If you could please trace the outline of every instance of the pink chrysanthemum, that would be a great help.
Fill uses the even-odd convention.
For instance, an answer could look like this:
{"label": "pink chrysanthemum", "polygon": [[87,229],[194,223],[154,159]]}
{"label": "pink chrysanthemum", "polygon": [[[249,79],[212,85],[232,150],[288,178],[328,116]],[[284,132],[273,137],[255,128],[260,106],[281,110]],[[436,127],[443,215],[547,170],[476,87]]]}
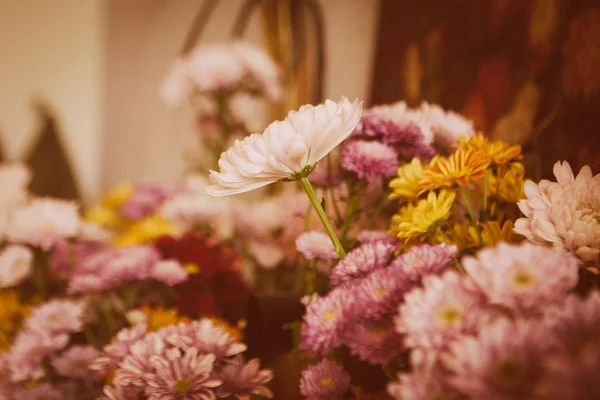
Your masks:
{"label": "pink chrysanthemum", "polygon": [[179,349],[168,349],[164,355],[151,357],[150,363],[154,369],[152,373],[144,374],[145,392],[149,400],[212,400],[216,398],[214,391],[223,382],[213,374],[213,365],[215,358],[213,354],[201,355],[196,348],[191,348],[182,353]]}
{"label": "pink chrysanthemum", "polygon": [[41,198],[33,200],[25,206],[14,210],[10,215],[6,234],[9,240],[16,243],[22,243],[48,250],[57,242],[62,239],[76,236],[79,232],[80,222],[78,207],[74,202],[45,198]]}
{"label": "pink chrysanthemum", "polygon": [[271,390],[264,386],[272,380],[273,374],[271,370],[260,370],[260,361],[256,359],[251,360],[246,364],[241,356],[237,356],[232,360],[228,361],[218,372],[218,377],[222,380],[223,384],[217,388],[218,397],[223,398],[228,398],[232,397],[238,400],[249,400],[253,395],[267,398],[273,398],[273,394]]}
{"label": "pink chrysanthemum", "polygon": [[86,307],[84,303],[80,301],[76,301],[59,299],[55,299],[41,305],[33,309],[25,322],[26,329],[36,329],[47,332],[50,334],[73,333],[81,331],[83,324],[83,315]]}
{"label": "pink chrysanthemum", "polygon": [[10,380],[13,382],[22,382],[28,380],[38,380],[46,375],[46,370],[44,364],[44,357],[49,356],[61,350],[67,345],[70,337],[66,334],[50,335],[47,331],[43,331],[35,329],[24,329],[17,335],[11,348],[8,356],[11,373]]}
{"label": "pink chrysanthemum", "polygon": [[389,232],[384,230],[365,230],[358,232],[356,237],[360,244],[367,244],[377,242],[382,242],[391,244],[396,245],[398,242],[397,238],[389,234]]}
{"label": "pink chrysanthemum", "polygon": [[350,376],[344,371],[343,367],[339,365],[335,362],[327,359],[323,359],[318,363],[310,366],[302,372],[300,384],[300,393],[309,400],[326,400],[337,399],[344,395],[347,391],[350,383]]}
{"label": "pink chrysanthemum", "polygon": [[454,262],[454,257],[457,253],[457,247],[453,245],[443,244],[435,246],[425,244],[420,246],[416,246],[412,248],[407,252],[394,259],[390,265],[390,268],[401,268],[412,280],[419,280],[428,275],[438,274],[450,266]]}
{"label": "pink chrysanthemum", "polygon": [[423,288],[417,288],[408,293],[404,298],[405,303],[400,308],[400,313],[396,320],[396,325],[398,332],[405,334],[406,338],[405,344],[409,347],[420,347],[428,349],[442,349],[452,340],[466,333],[474,333],[479,324],[489,317],[481,294],[470,288],[468,279],[459,275],[452,270],[440,276],[428,276],[423,279]]}
{"label": "pink chrysanthemum", "polygon": [[518,245],[512,245],[501,243],[492,248],[487,248],[479,251],[476,257],[465,257],[462,262],[465,269],[481,289],[488,297],[491,303],[504,306],[518,313],[533,312],[551,302],[562,299],[568,291],[576,285],[578,278],[578,262],[576,258],[565,252],[525,242]]}
{"label": "pink chrysanthemum", "polygon": [[117,367],[126,356],[130,354],[132,344],[138,341],[146,335],[147,331],[147,326],[145,323],[141,323],[130,328],[126,328],[119,331],[109,344],[104,347],[102,353],[92,364],[90,368],[101,373],[106,373],[117,368]]}
{"label": "pink chrysanthemum", "polygon": [[181,264],[175,260],[161,260],[154,264],[150,272],[150,277],[156,280],[164,283],[169,286],[173,286],[184,282],[189,278],[189,274]]}
{"label": "pink chrysanthemum", "polygon": [[22,389],[15,392],[14,396],[14,400],[63,400],[64,396],[61,392],[48,383],[41,383],[29,389]]}
{"label": "pink chrysanthemum", "polygon": [[0,288],[10,287],[15,286],[24,281],[32,273],[33,252],[28,247],[20,245],[9,245],[0,252]]}
{"label": "pink chrysanthemum", "polygon": [[134,387],[124,387],[116,385],[111,386],[104,386],[103,391],[104,396],[96,400],[139,400],[140,398],[141,389]]}
{"label": "pink chrysanthemum", "polygon": [[381,176],[387,177],[395,175],[399,165],[398,156],[397,152],[390,146],[375,141],[353,140],[345,144],[341,151],[340,159],[342,168],[348,171],[356,173],[359,179],[364,179],[370,182]]}
{"label": "pink chrysanthemum", "polygon": [[348,290],[356,291],[361,307],[360,313],[368,318],[377,319],[388,313],[395,311],[406,293],[412,289],[414,285],[402,270],[391,268],[383,268],[373,272],[363,279],[352,282],[352,286]]}
{"label": "pink chrysanthemum", "polygon": [[596,264],[600,262],[600,174],[593,176],[590,167],[584,166],[576,178],[568,162],[557,162],[554,166],[554,173],[558,182],[543,180],[536,184],[530,181],[526,182],[523,189],[527,199],[519,201],[518,205],[525,217],[516,221],[514,230],[534,243],[554,246],[575,253],[584,261],[588,261]]}
{"label": "pink chrysanthemum", "polygon": [[315,231],[311,231],[303,233],[297,237],[295,242],[297,250],[308,260],[320,260],[329,261],[338,257],[338,256],[328,235],[324,233]]}
{"label": "pink chrysanthemum", "polygon": [[426,102],[422,102],[418,111],[421,114],[424,121],[429,124],[430,128],[433,133],[435,142],[442,147],[449,148],[458,141],[460,137],[468,138],[474,135],[475,130],[472,121],[466,119],[462,116],[452,111],[445,111],[439,106],[430,104]]}
{"label": "pink chrysanthemum", "polygon": [[551,335],[538,322],[531,320],[522,320],[512,321],[502,318],[494,323],[482,326],[477,337],[466,336],[450,344],[450,352],[444,355],[442,359],[445,366],[453,375],[448,379],[451,385],[470,398],[495,400],[512,399],[556,398],[548,392],[550,384],[548,381],[545,367],[548,353],[554,345]]}
{"label": "pink chrysanthemum", "polygon": [[356,297],[352,291],[340,287],[333,290],[327,296],[316,299],[307,306],[301,327],[301,339],[300,348],[307,350],[311,350],[322,354],[326,354],[333,348],[341,345],[343,334],[350,324],[356,320],[357,316],[357,306]]}
{"label": "pink chrysanthemum", "polygon": [[124,217],[131,220],[138,220],[149,216],[154,213],[167,198],[172,194],[171,190],[164,186],[159,184],[142,183],[135,185],[132,195],[119,207],[119,213]]}
{"label": "pink chrysanthemum", "polygon": [[117,385],[125,387],[130,386],[134,386],[142,388],[147,385],[146,379],[148,375],[153,373],[154,369],[152,362],[152,358],[163,356],[170,347],[158,333],[153,332],[148,334],[142,339],[134,343],[130,346],[129,353],[120,363],[116,371],[114,382]]}
{"label": "pink chrysanthemum", "polygon": [[89,368],[91,364],[100,354],[98,350],[91,346],[73,346],[52,359],[52,365],[58,374],[65,377],[82,378],[89,380],[99,378],[99,375]]}
{"label": "pink chrysanthemum", "polygon": [[362,360],[375,365],[385,365],[393,358],[405,350],[403,346],[403,337],[395,331],[393,325],[390,321],[390,318],[384,318],[380,321],[362,321],[351,326],[344,336],[344,344],[349,348],[351,353]]}
{"label": "pink chrysanthemum", "polygon": [[361,246],[348,253],[346,257],[337,264],[332,271],[330,277],[332,283],[337,284],[366,276],[373,271],[380,269],[387,265],[392,255],[396,248],[394,244],[378,241],[376,242],[368,243]]}

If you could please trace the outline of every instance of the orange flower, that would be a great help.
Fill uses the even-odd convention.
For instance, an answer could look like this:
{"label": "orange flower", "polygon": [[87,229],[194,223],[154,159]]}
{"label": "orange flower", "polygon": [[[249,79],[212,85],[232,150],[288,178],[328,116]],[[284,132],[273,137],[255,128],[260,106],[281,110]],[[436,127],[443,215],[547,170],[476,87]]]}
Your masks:
{"label": "orange flower", "polygon": [[510,161],[519,160],[523,158],[520,145],[511,145],[500,140],[490,142],[488,138],[481,134],[478,134],[468,139],[460,138],[457,147],[460,149],[469,150],[474,149],[482,151],[488,154],[492,157],[492,163],[499,165],[504,165]]}
{"label": "orange flower", "polygon": [[430,190],[443,187],[452,187],[457,184],[464,187],[468,185],[470,180],[484,176],[487,169],[492,161],[492,157],[484,151],[477,149],[466,149],[460,148],[447,158],[442,157],[434,159],[430,167],[423,171],[422,185]]}

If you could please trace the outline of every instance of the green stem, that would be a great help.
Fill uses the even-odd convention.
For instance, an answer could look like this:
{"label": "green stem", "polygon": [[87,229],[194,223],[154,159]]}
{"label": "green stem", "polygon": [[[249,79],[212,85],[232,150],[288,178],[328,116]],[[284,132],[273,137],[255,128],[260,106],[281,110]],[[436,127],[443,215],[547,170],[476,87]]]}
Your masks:
{"label": "green stem", "polygon": [[315,193],[308,179],[305,177],[298,180],[300,184],[306,193],[313,206],[325,228],[332,242],[334,249],[341,259],[345,257],[346,255],[345,251],[336,234],[330,222]]}
{"label": "green stem", "polygon": [[461,187],[460,190],[461,196],[465,204],[465,208],[469,217],[471,224],[475,226],[476,224],[473,211],[472,210],[470,202],[470,198],[466,187]]}
{"label": "green stem", "polygon": [[454,257],[454,262],[457,268],[462,274],[466,275],[466,273],[462,267],[460,263],[456,257]]}
{"label": "green stem", "polygon": [[483,182],[484,187],[483,188],[483,209],[487,211],[488,195],[488,177],[487,172],[484,177]]}
{"label": "green stem", "polygon": [[342,235],[342,243],[347,244],[347,238],[351,223],[354,221],[356,212],[360,205],[360,196],[361,192],[364,187],[364,183],[361,182],[355,191],[350,190],[350,196],[348,200],[347,208],[346,212],[346,216],[343,223],[341,237]]}

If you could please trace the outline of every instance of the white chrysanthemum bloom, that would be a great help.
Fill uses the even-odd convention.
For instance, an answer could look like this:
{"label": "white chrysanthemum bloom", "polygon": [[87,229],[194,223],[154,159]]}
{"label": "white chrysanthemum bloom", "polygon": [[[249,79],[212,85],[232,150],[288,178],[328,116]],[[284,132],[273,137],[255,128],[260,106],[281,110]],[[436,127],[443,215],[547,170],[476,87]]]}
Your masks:
{"label": "white chrysanthemum bloom", "polygon": [[558,182],[543,180],[536,184],[530,181],[526,182],[524,186],[524,192],[527,199],[521,200],[518,204],[525,217],[516,221],[514,231],[521,234],[534,243],[550,245],[570,251],[579,256],[583,261],[592,262],[597,265],[599,263],[600,245],[600,174],[593,176],[589,166],[584,166],[576,178],[568,162],[557,162],[554,166],[554,173]]}
{"label": "white chrysanthemum bloom", "polygon": [[284,179],[294,179],[308,175],[319,161],[350,135],[358,123],[362,114],[362,104],[357,100],[351,103],[344,97],[338,104],[328,99],[324,104],[316,106],[308,105],[303,106],[297,111],[290,111],[285,120],[272,122],[262,134],[255,133],[236,143],[232,147],[221,155],[219,162],[220,172],[210,171],[210,178],[213,184],[205,190],[212,196],[224,196],[250,191]]}

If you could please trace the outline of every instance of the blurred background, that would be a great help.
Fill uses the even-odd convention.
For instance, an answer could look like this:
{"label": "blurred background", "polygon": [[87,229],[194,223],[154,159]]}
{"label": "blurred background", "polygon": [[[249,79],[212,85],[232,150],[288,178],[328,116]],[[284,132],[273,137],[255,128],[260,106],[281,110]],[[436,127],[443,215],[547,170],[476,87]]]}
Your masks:
{"label": "blurred background", "polygon": [[577,168],[588,162],[597,172],[600,165],[598,126],[600,115],[600,4],[594,0],[453,0],[449,1],[369,0],[82,0],[0,0],[0,115],[1,157],[5,160],[26,160],[34,169],[33,193],[94,201],[102,191],[120,181],[145,179],[168,183],[178,180],[187,167],[186,152],[196,146],[194,113],[186,108],[172,110],[161,97],[161,86],[175,58],[191,46],[225,41],[236,35],[265,47],[282,67],[286,95],[280,109],[264,110],[266,123],[298,105],[344,96],[364,99],[366,106],[403,100],[415,105],[425,100],[459,112],[474,120],[477,128],[492,136],[524,145],[527,168],[532,179],[547,175],[556,159],[567,159]]}

